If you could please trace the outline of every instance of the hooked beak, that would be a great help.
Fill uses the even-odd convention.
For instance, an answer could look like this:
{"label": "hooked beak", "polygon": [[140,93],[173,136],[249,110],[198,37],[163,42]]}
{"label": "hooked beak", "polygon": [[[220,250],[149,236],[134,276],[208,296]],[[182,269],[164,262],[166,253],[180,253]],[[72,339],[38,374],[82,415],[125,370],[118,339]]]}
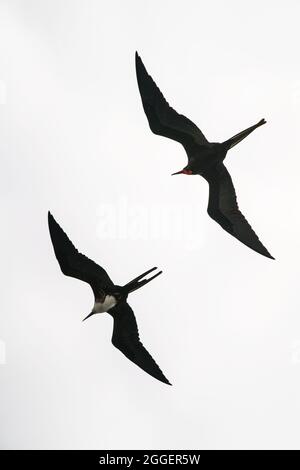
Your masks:
{"label": "hooked beak", "polygon": [[94,312],[92,312],[86,316],[82,321],[84,321],[88,318],[94,314]]}
{"label": "hooked beak", "polygon": [[194,173],[191,170],[187,169],[183,169],[183,170],[173,173],[172,176],[174,175],[181,174],[191,175]]}

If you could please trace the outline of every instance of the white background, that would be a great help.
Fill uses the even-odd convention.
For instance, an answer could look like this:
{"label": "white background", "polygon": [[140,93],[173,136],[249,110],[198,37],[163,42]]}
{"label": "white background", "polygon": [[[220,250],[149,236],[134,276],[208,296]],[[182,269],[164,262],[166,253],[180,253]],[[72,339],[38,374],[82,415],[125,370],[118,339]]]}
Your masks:
{"label": "white background", "polygon": [[[299,448],[300,395],[299,220],[300,120],[299,1],[254,1],[249,4],[237,1],[56,1],[0,1],[0,118],[1,290],[0,439],[2,448],[146,448],[150,449],[229,448]],[[235,183],[241,209],[276,261],[261,257],[228,235],[206,215],[208,187],[200,177],[169,176],[186,165],[184,150],[177,143],[151,134],[142,108],[135,77],[134,54],[136,48],[171,105],[195,121],[210,141],[223,141],[264,117],[269,122],[228,153],[227,164]],[[81,319],[89,313],[94,299],[88,286],[61,274],[50,242],[47,225],[48,208],[80,250],[106,268],[116,283],[124,283],[154,265],[163,269],[163,275],[130,297],[144,343],[174,386],[170,388],[145,374],[111,345],[112,317],[102,314],[81,324]]]}

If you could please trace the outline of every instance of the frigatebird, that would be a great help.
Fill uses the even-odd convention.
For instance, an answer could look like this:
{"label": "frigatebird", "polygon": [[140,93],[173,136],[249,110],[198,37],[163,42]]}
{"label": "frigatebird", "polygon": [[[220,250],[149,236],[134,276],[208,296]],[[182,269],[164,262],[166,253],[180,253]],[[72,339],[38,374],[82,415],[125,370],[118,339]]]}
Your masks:
{"label": "frigatebird", "polygon": [[112,344],[122,352],[126,357],[137,365],[146,372],[161,382],[171,385],[151,356],[140,341],[137,324],[133,311],[127,302],[127,298],[129,294],[145,285],[162,273],[161,270],[149,278],[144,278],[149,274],[158,268],[155,267],[148,270],[123,286],[119,286],[114,284],[105,270],[100,266],[79,252],[75,247],[66,234],[56,221],[50,212],[48,212],[48,222],[50,234],[55,254],[62,272],[67,276],[73,277],[89,284],[93,291],[95,299],[92,311],[82,320],[85,320],[95,314],[106,312],[112,316],[114,321],[112,340]]}
{"label": "frigatebird", "polygon": [[136,75],[143,106],[151,131],[155,134],[169,138],[182,144],[187,154],[188,164],[184,169],[172,174],[200,175],[209,183],[209,198],[207,211],[210,217],[216,221],[225,231],[253,250],[269,258],[274,259],[261,242],[239,209],[233,183],[230,175],[223,162],[229,149],[235,146],[256,129],[266,123],[264,118],[256,124],[240,132],[222,143],[209,142],[201,131],[193,122],[183,115],[176,112],[168,103],[152,78],[148,73],[140,57],[136,51]]}

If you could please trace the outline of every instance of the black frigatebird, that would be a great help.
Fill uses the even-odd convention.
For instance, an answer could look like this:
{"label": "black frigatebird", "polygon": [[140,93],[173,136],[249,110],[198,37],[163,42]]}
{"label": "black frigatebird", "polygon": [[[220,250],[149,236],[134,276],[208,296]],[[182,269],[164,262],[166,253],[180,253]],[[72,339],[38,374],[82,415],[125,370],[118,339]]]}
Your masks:
{"label": "black frigatebird", "polygon": [[85,317],[84,320],[95,314],[100,313],[107,312],[113,317],[114,323],[112,339],[112,344],[117,348],[130,360],[156,379],[164,383],[171,385],[151,356],[144,347],[140,340],[136,320],[133,311],[127,302],[127,298],[129,294],[145,285],[162,273],[162,271],[158,272],[148,279],[144,277],[158,268],[155,267],[148,270],[123,286],[115,285],[103,268],[79,252],[56,221],[50,212],[48,212],[48,222],[50,234],[55,254],[62,272],[68,276],[76,278],[89,284],[93,291],[95,299],[93,308],[90,314]]}
{"label": "black frigatebird", "polygon": [[256,124],[240,132],[222,143],[215,143],[209,142],[199,128],[189,119],[175,111],[168,103],[152,78],[148,73],[138,53],[136,53],[136,72],[138,85],[144,110],[148,120],[151,131],[155,134],[169,138],[182,144],[188,156],[188,164],[184,169],[172,174],[201,175],[209,183],[209,198],[207,211],[210,217],[216,221],[223,229],[250,248],[264,256],[274,259],[261,242],[239,209],[237,202],[234,186],[230,175],[223,162],[229,149],[235,146],[257,128],[266,123],[264,118]]}

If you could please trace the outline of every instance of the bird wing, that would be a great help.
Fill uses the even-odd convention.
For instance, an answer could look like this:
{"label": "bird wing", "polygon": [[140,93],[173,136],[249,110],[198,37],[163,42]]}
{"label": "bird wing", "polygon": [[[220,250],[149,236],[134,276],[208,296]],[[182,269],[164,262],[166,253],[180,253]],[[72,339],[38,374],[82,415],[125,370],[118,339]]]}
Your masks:
{"label": "bird wing", "polygon": [[97,264],[79,252],[56,221],[50,212],[48,214],[48,222],[50,234],[55,254],[61,269],[65,275],[79,279],[90,284],[94,292],[95,296],[102,291],[115,286],[105,270]]}
{"label": "bird wing", "polygon": [[209,145],[209,143],[199,128],[190,120],[183,115],[176,112],[167,102],[152,78],[148,73],[139,55],[136,52],[136,71],[138,84],[143,106],[145,112],[151,129],[153,133],[172,139],[180,143],[186,148],[188,148],[195,143],[199,145]]}
{"label": "bird wing", "polygon": [[264,256],[274,259],[268,251],[263,245],[241,212],[238,207],[236,195],[233,183],[230,175],[225,166],[221,163],[208,172],[207,174],[203,175],[209,184],[209,190],[208,215],[212,218],[225,230],[240,241],[250,248]]}
{"label": "bird wing", "polygon": [[139,336],[137,323],[133,311],[127,302],[121,302],[107,312],[112,315],[114,320],[114,323],[112,339],[112,344],[122,352],[126,357],[137,365],[146,372],[161,382],[171,385],[160,369],[159,367],[140,341]]}

